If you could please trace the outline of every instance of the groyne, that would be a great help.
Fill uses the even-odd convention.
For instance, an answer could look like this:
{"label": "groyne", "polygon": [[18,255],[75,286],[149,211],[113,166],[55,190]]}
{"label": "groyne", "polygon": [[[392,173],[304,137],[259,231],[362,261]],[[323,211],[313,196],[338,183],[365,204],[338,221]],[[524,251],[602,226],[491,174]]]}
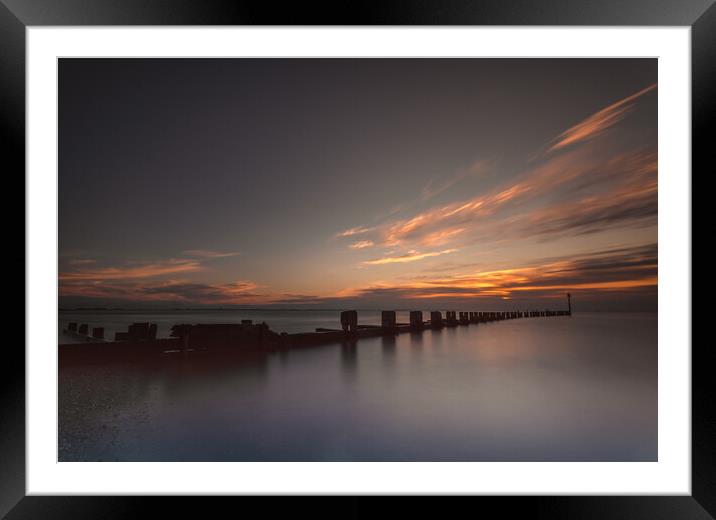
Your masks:
{"label": "groyne", "polygon": [[91,336],[88,324],[70,323],[63,332],[84,343],[59,344],[59,363],[126,361],[160,359],[178,355],[188,355],[221,359],[258,353],[335,343],[354,343],[362,338],[397,335],[402,333],[450,327],[471,326],[507,320],[561,316],[571,316],[571,301],[568,294],[568,310],[485,311],[431,311],[427,320],[422,311],[410,311],[408,323],[398,323],[396,311],[381,311],[381,325],[359,323],[358,311],[352,310],[340,312],[339,328],[317,328],[314,332],[294,333],[279,333],[272,331],[266,323],[254,323],[250,320],[243,320],[239,323],[219,324],[179,324],[172,326],[170,338],[157,338],[157,325],[150,323],[133,323],[126,332],[117,332],[113,342],[104,338],[104,327],[93,327]]}

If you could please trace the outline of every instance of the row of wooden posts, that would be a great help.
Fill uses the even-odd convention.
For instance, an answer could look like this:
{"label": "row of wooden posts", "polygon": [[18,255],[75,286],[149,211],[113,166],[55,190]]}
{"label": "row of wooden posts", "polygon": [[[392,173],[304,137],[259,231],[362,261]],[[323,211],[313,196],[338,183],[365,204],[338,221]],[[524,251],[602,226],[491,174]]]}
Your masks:
{"label": "row of wooden posts", "polygon": [[[462,324],[476,323],[532,317],[571,316],[571,310],[543,310],[541,311],[514,311],[466,312],[446,311],[444,319],[441,311],[430,311],[430,320],[424,322],[423,311],[409,311],[409,326],[414,329],[431,328],[437,328]],[[359,328],[366,326],[358,326],[358,313],[354,310],[341,312],[340,320],[343,331],[348,332],[357,332]],[[396,311],[381,311],[381,328],[386,329],[394,329],[408,324],[397,324]]]}
{"label": "row of wooden posts", "polygon": [[[128,326],[127,332],[115,332],[115,341],[140,340],[147,340],[156,339],[157,329],[157,325],[152,323],[134,323]],[[85,323],[79,324],[75,322],[70,322],[67,327],[67,331],[71,334],[85,337],[102,341],[105,339],[105,331],[104,327],[93,327],[91,337],[89,333],[89,325]]]}
{"label": "row of wooden posts", "polygon": [[[85,323],[79,324],[75,322],[68,323],[67,331],[72,334],[75,334],[83,336],[90,336],[89,331],[89,325]],[[105,335],[104,327],[93,327],[91,337],[96,339],[103,340]]]}

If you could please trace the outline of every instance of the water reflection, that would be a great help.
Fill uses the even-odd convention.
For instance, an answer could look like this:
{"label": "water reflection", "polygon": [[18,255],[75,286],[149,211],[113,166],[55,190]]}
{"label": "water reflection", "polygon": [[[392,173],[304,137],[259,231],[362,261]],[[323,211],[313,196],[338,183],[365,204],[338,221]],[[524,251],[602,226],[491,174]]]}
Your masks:
{"label": "water reflection", "polygon": [[140,368],[132,366],[62,368],[59,382],[60,460],[186,460],[209,461],[234,460],[527,460],[655,460],[657,452],[657,324],[655,315],[576,315],[571,318],[520,320],[484,325],[417,332],[251,357],[233,362],[203,362],[182,354],[162,364]]}
{"label": "water reflection", "polygon": [[[440,347],[442,343],[444,329],[430,329],[425,333],[428,337],[430,345],[433,347]],[[416,343],[422,344],[425,335],[421,335],[421,337],[416,339]]]}
{"label": "water reflection", "polygon": [[354,381],[357,373],[358,365],[358,348],[357,341],[353,340],[343,342],[340,347],[341,357],[341,366],[344,377],[346,381],[350,382]]}
{"label": "water reflection", "polygon": [[385,360],[392,362],[396,361],[395,360],[397,339],[396,336],[389,335],[381,337],[381,343],[384,361]]}

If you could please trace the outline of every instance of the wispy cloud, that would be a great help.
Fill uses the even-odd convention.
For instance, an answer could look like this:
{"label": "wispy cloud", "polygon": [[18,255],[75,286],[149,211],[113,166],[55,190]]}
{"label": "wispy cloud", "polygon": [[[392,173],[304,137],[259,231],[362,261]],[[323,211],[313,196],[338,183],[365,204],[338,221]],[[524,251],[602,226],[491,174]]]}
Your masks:
{"label": "wispy cloud", "polygon": [[432,244],[438,239],[443,243],[456,238],[463,240],[466,233],[472,240],[487,240],[561,233],[581,233],[587,228],[616,226],[643,219],[656,219],[656,154],[642,152],[623,154],[606,163],[592,158],[587,153],[575,152],[554,159],[528,172],[524,177],[513,184],[468,200],[433,209],[410,218],[387,225],[383,234],[384,244],[391,246],[402,243]]}
{"label": "wispy cloud", "polygon": [[213,258],[218,258],[233,257],[241,255],[241,252],[225,252],[209,250],[194,249],[192,250],[187,250],[182,252],[183,255],[191,257],[204,258],[210,259]]}
{"label": "wispy cloud", "polygon": [[[554,239],[624,227],[642,227],[656,224],[657,206],[657,167],[656,150],[648,148],[621,151],[610,142],[596,139],[623,119],[640,97],[657,87],[653,84],[604,108],[556,137],[548,151],[540,155],[525,171],[510,182],[463,200],[430,208],[408,217],[397,219],[388,217],[381,224],[370,227],[354,227],[336,236],[350,236],[360,233],[375,246],[407,251],[404,256],[410,258],[410,252],[420,247],[450,246],[460,248],[479,242],[500,241],[510,238]],[[468,174],[463,172],[445,181],[427,184],[422,196],[427,199],[453,186]],[[465,171],[485,171],[494,168],[494,164],[482,161]],[[377,259],[372,265],[390,262]]]}
{"label": "wispy cloud", "polygon": [[[451,176],[440,176],[432,179],[422,188],[420,196],[410,201],[400,203],[394,206],[386,213],[377,218],[376,221],[380,221],[392,217],[398,213],[404,212],[420,204],[423,204],[432,199],[458,185],[463,181],[476,178],[482,178],[494,171],[495,160],[478,160],[466,168],[459,170]],[[366,232],[373,231],[375,227],[371,228],[366,228]]]}
{"label": "wispy cloud", "polygon": [[549,296],[562,291],[588,292],[601,291],[620,291],[646,287],[656,287],[658,282],[657,271],[657,244],[643,246],[615,248],[577,255],[536,260],[528,264],[501,269],[477,271],[432,278],[423,276],[403,282],[377,282],[361,288],[347,289],[336,294],[335,297],[356,299],[382,297],[389,297],[403,299],[445,299],[491,297],[510,297],[525,295]]}
{"label": "wispy cloud", "polygon": [[553,151],[581,141],[585,141],[593,138],[599,135],[623,119],[626,115],[633,107],[636,99],[657,87],[657,84],[653,84],[627,97],[608,106],[592,115],[576,125],[568,129],[555,138],[554,143],[548,150]]}
{"label": "wispy cloud", "polygon": [[445,249],[447,250],[421,253],[417,251],[410,251],[407,253],[397,256],[391,256],[365,261],[364,264],[369,265],[381,265],[393,263],[399,263],[412,262],[431,257],[439,256],[452,253],[457,251],[457,249]]}
{"label": "wispy cloud", "polygon": [[[620,226],[640,226],[656,224],[657,151],[648,149],[621,151],[611,143],[594,140],[622,120],[640,97],[657,87],[653,84],[599,111],[556,137],[547,153],[541,155],[540,160],[510,182],[470,198],[428,209],[406,218],[389,220],[371,228],[358,227],[350,229],[350,233],[360,231],[377,246],[403,249],[444,245],[459,247],[479,241],[503,240],[509,237],[557,237],[609,229]],[[423,192],[426,197],[436,194],[460,181],[465,174],[460,174],[439,185],[428,184]],[[494,168],[493,163],[482,161],[471,170],[483,171]],[[566,148],[579,142],[582,146]]]}
{"label": "wispy cloud", "polygon": [[542,163],[532,167],[513,181],[472,198],[432,208],[407,218],[387,221],[367,232],[365,240],[371,240],[376,247],[402,248],[407,251],[420,247],[446,246],[463,247],[469,244],[514,238],[556,238],[628,226],[639,227],[656,224],[657,208],[657,158],[655,150],[641,149],[624,152],[604,151],[599,145],[586,145],[548,158]]}
{"label": "wispy cloud", "polygon": [[[455,174],[435,178],[411,201],[396,207],[394,212],[334,234],[334,239],[348,238],[341,243],[364,258],[368,249],[371,259],[359,263],[367,268],[361,274],[387,272],[378,266],[412,263],[444,256],[455,263],[415,274],[416,266],[401,267],[399,276],[389,280],[373,282],[316,295],[273,292],[251,280],[239,280],[228,283],[203,283],[179,278],[221,263],[211,259],[235,257],[241,252],[198,249],[183,250],[181,258],[107,266],[90,258],[75,258],[66,262],[60,276],[60,295],[140,301],[171,301],[204,304],[344,302],[348,300],[418,300],[488,298],[513,298],[528,295],[547,297],[561,291],[588,292],[654,290],[657,283],[656,245],[617,249],[496,266],[475,263],[475,249],[493,248],[516,238],[528,242],[565,239],[608,230],[655,226],[657,214],[657,150],[652,146],[628,149],[616,140],[599,137],[618,130],[617,124],[625,118],[640,97],[657,87],[653,84],[603,109],[558,135],[520,174],[500,184],[466,194],[467,179],[493,170],[497,165],[482,161]],[[422,267],[440,263],[442,259],[417,265]],[[459,251],[469,253],[447,256]]]}
{"label": "wispy cloud", "polygon": [[247,301],[260,301],[266,297],[257,293],[258,284],[248,280],[241,280],[224,284],[174,283],[160,284],[141,288],[142,292],[148,295],[155,295],[175,300],[204,303],[237,303]]}
{"label": "wispy cloud", "polygon": [[[401,280],[380,281],[327,294],[316,295],[272,293],[251,280],[239,280],[224,284],[210,284],[179,280],[150,281],[125,279],[89,280],[80,279],[66,280],[60,285],[60,295],[116,300],[155,302],[179,302],[197,304],[344,304],[349,301],[360,302],[459,300],[486,298],[506,298],[553,297],[566,291],[588,294],[605,293],[624,293],[646,289],[654,290],[658,282],[657,244],[656,243],[633,247],[617,247],[580,254],[541,258],[524,264],[495,269],[476,269],[468,266],[451,274],[423,275]],[[404,257],[393,257],[392,262],[410,261],[451,252],[451,250],[423,253],[414,252]],[[382,259],[387,264],[392,260]]]}
{"label": "wispy cloud", "polygon": [[224,284],[206,284],[174,280],[157,282],[119,281],[112,280],[101,282],[74,281],[60,285],[60,297],[75,296],[90,298],[144,302],[156,301],[163,302],[177,302],[199,304],[221,304],[270,303],[274,298],[268,295],[257,292],[259,285],[246,279]]}
{"label": "wispy cloud", "polygon": [[182,273],[197,271],[202,268],[201,263],[195,260],[177,259],[172,259],[164,261],[115,267],[92,268],[78,269],[73,271],[63,272],[58,275],[61,282],[66,281],[89,280],[99,281],[108,280],[129,280],[133,279],[157,277]]}
{"label": "wispy cloud", "polygon": [[360,226],[352,228],[336,233],[334,236],[337,238],[348,237],[360,234],[367,233],[373,229],[369,227],[365,227]]}
{"label": "wispy cloud", "polygon": [[479,177],[483,176],[491,170],[494,165],[493,161],[484,160],[480,160],[475,162],[468,167],[460,170],[453,175],[447,178],[434,178],[429,181],[423,189],[421,200],[425,201],[443,193],[464,180],[473,177]]}
{"label": "wispy cloud", "polygon": [[201,250],[183,251],[184,256],[194,256],[195,258],[177,258],[155,261],[130,261],[114,266],[95,266],[93,262],[70,263],[75,268],[59,273],[59,296],[78,296],[82,297],[139,301],[164,301],[206,303],[236,303],[247,302],[260,303],[270,300],[270,296],[257,292],[259,287],[255,282],[248,280],[240,280],[228,283],[211,284],[175,279],[176,275],[184,275],[196,273],[205,269],[203,262],[213,259],[234,256],[239,253],[231,253]]}
{"label": "wispy cloud", "polygon": [[348,246],[352,249],[361,249],[368,248],[374,246],[374,242],[370,240],[361,240],[363,241],[358,241],[351,244]]}
{"label": "wispy cloud", "polygon": [[458,235],[462,233],[466,230],[466,227],[456,227],[452,228],[442,229],[425,235],[420,241],[421,244],[427,246],[436,246],[444,244],[455,238]]}

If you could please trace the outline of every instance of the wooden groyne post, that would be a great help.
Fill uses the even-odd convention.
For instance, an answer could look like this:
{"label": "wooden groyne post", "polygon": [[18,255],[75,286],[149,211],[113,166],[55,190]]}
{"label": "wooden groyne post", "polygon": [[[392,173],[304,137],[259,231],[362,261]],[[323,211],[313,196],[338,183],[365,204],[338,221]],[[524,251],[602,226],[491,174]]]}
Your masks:
{"label": "wooden groyne post", "polygon": [[381,311],[381,324],[384,329],[395,329],[397,326],[396,311]]}
{"label": "wooden groyne post", "polygon": [[441,311],[432,311],[430,316],[430,323],[432,328],[439,328],[443,326],[443,320]]}
{"label": "wooden groyne post", "polygon": [[356,333],[358,329],[358,316],[356,310],[349,311],[342,311],[340,317],[341,325],[344,332],[351,333]]}
{"label": "wooden groyne post", "polygon": [[424,324],[423,319],[423,315],[422,311],[410,311],[410,325],[412,329],[419,330],[423,328]]}

